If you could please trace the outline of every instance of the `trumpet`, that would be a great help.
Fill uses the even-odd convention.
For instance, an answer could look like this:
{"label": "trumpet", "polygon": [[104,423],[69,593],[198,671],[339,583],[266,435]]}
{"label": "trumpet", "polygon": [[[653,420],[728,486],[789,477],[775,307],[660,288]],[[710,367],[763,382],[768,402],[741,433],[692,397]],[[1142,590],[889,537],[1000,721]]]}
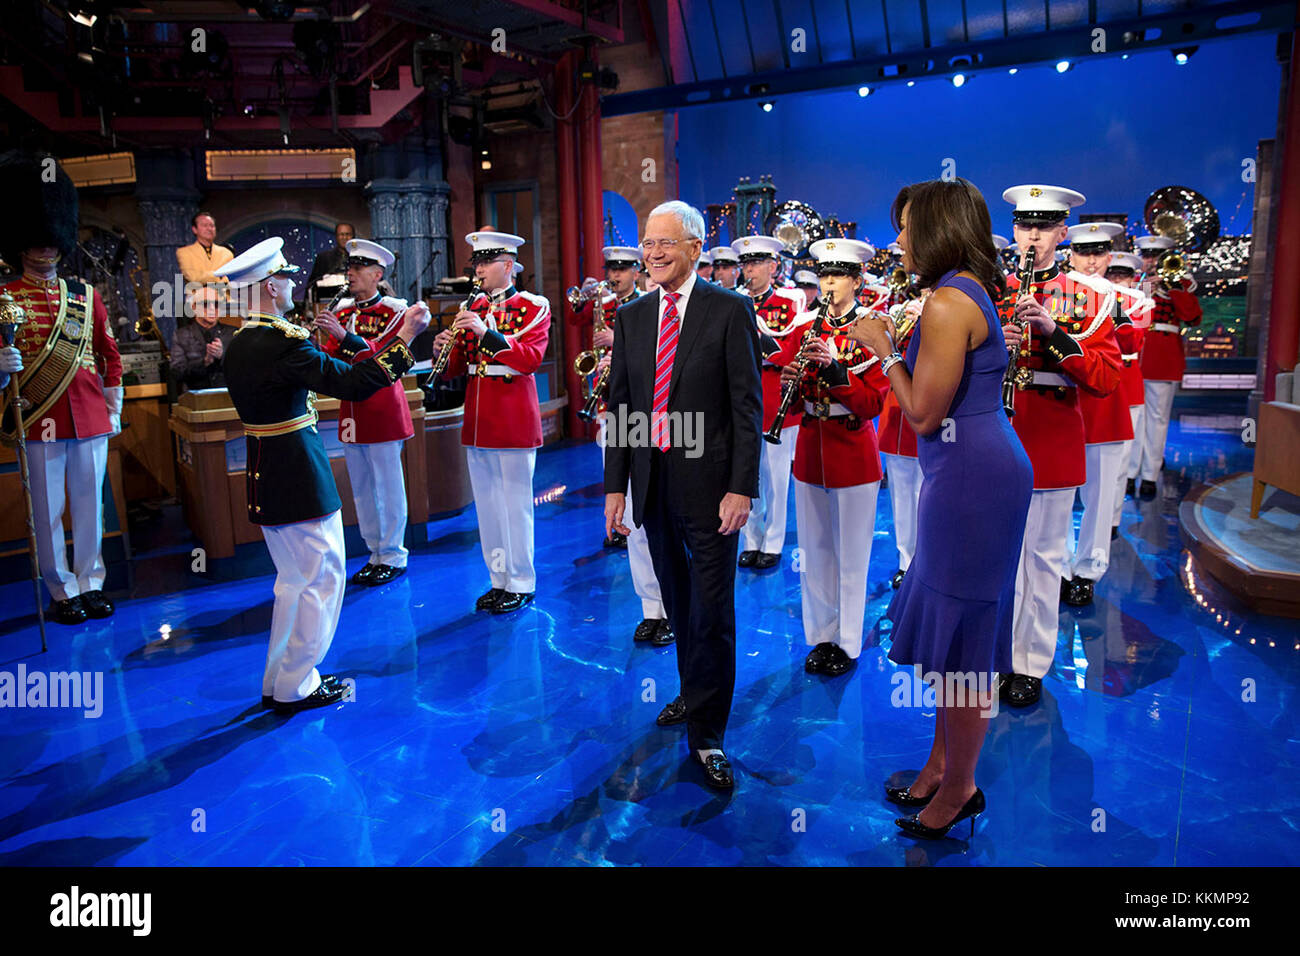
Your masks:
{"label": "trumpet", "polygon": [[[1015,391],[1025,389],[1032,381],[1032,372],[1026,367],[1017,367],[1019,349],[1011,349],[1002,384],[1002,399],[1004,410],[1009,418],[1015,415],[1014,402]],[[1018,273],[1021,291],[1027,293],[1033,282],[1034,251],[1032,247],[1028,247],[1023,251]],[[1029,335],[1029,326],[1027,321],[1021,324],[1023,342],[1027,346]]]}
{"label": "trumpet", "polygon": [[[436,358],[430,373],[430,380],[444,374],[456,344],[458,331],[453,329],[452,334],[448,339]],[[475,277],[469,295],[459,308],[457,312],[466,311],[482,292],[482,281]]]}
{"label": "trumpet", "polygon": [[783,389],[780,402],[773,424],[763,437],[768,443],[779,444],[782,440],[782,433],[785,418],[801,392],[803,377],[810,361],[805,351],[808,344],[821,335],[830,307],[831,297],[828,293],[822,304],[812,325],[801,340],[799,354],[795,361],[796,375]]}
{"label": "trumpet", "polygon": [[586,302],[594,299],[598,301],[602,300],[609,290],[608,281],[602,280],[594,286],[589,288],[585,286],[571,286],[565,294],[567,300],[574,311],[579,311]]}
{"label": "trumpet", "polygon": [[901,266],[891,270],[887,278],[887,285],[890,291],[892,301],[898,301],[910,298],[908,293],[911,283],[910,277]]}
{"label": "trumpet", "polygon": [[1187,277],[1186,262],[1182,254],[1176,251],[1169,251],[1162,255],[1158,262],[1157,271],[1160,280],[1167,290],[1181,285],[1182,280]]}

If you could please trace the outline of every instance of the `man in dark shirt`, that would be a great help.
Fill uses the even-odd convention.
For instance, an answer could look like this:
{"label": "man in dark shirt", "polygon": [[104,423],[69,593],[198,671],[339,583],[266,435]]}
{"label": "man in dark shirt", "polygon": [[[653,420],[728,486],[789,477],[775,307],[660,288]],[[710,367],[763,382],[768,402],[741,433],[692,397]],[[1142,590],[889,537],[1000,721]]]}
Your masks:
{"label": "man in dark shirt", "polygon": [[225,297],[221,288],[206,286],[196,290],[190,297],[189,305],[195,322],[178,328],[173,338],[169,356],[172,372],[181,390],[191,390],[224,387],[226,383],[223,364],[225,352],[234,334],[235,328],[220,324],[218,320],[225,311]]}
{"label": "man in dark shirt", "polygon": [[347,257],[346,244],[355,237],[355,229],[351,223],[339,222],[335,229],[335,246],[316,255],[306,286],[305,294],[310,302],[328,301],[328,295],[323,298],[318,292],[318,281],[328,276],[340,276],[339,281],[333,282],[334,287],[346,284]]}

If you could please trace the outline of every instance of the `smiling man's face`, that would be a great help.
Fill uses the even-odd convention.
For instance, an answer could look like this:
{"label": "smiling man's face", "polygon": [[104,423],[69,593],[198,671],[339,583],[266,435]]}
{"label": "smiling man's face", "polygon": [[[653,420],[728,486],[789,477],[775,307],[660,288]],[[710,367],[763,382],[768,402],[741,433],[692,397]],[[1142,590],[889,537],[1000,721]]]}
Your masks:
{"label": "smiling man's face", "polygon": [[[669,291],[675,291],[689,276],[702,248],[702,239],[689,237],[680,218],[670,212],[648,217],[643,239],[654,243],[654,249],[643,250],[648,277]],[[664,245],[661,240],[677,240],[674,244]]]}

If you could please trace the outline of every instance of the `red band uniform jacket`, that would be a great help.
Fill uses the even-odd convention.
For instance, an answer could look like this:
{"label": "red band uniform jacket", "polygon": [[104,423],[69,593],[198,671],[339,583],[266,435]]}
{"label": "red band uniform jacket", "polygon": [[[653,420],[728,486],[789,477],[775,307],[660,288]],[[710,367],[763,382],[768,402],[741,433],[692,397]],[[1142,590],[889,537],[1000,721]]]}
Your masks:
{"label": "red band uniform jacket", "polygon": [[[403,299],[377,296],[363,304],[350,299],[343,300],[336,314],[341,324],[349,330],[349,335],[339,342],[329,341],[325,347],[325,352],[354,364],[360,362],[383,350],[396,339],[401,326],[401,317],[408,305]],[[400,379],[367,399],[357,402],[345,399],[340,401],[338,424],[340,441],[367,444],[410,439],[415,432],[403,384]]]}
{"label": "red band uniform jacket", "polygon": [[[757,321],[760,345],[764,357],[761,366],[761,377],[763,396],[763,430],[765,434],[771,427],[780,405],[781,391],[780,378],[781,366],[773,363],[779,354],[787,350],[795,321],[804,310],[804,301],[802,293],[772,286],[765,295],[753,299]],[[797,425],[802,415],[802,406],[797,403],[785,417],[782,427]],[[796,334],[791,356],[798,351],[798,338]]]}
{"label": "red band uniform jacket", "polygon": [[458,332],[446,373],[450,378],[469,372],[461,443],[466,446],[494,449],[536,448],[542,445],[542,432],[538,397],[534,374],[542,362],[548,342],[551,312],[547,298],[509,287],[488,297],[480,296],[469,309],[482,316],[489,329],[480,339],[465,331]]}
{"label": "red band uniform jacket", "polygon": [[[1035,272],[1030,292],[1056,320],[1055,332],[1045,337],[1031,327],[1028,350],[1022,342],[1018,363],[1044,376],[1059,376],[1060,382],[1046,380],[1015,392],[1013,426],[1034,468],[1034,490],[1066,489],[1085,484],[1085,427],[1078,392],[1085,391],[1100,397],[1118,388],[1120,363],[1119,352],[1113,329],[1109,284],[1074,272],[1062,273],[1055,264],[1050,269]],[[1013,321],[1015,302],[1020,296],[1020,281],[1014,275],[1008,279],[1008,293],[998,305],[1004,325]]]}

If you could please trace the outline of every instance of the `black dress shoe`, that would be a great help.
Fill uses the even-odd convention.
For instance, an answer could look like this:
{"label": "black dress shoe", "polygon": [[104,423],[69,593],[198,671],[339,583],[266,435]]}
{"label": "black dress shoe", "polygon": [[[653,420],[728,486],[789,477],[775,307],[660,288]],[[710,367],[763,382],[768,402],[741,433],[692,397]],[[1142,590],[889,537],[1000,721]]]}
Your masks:
{"label": "black dress shoe", "polygon": [[1142,480],[1140,487],[1140,497],[1144,499],[1151,499],[1155,497],[1157,490],[1155,482],[1146,480]]}
{"label": "black dress shoe", "polygon": [[506,592],[489,610],[494,614],[501,614],[518,610],[534,600],[534,592],[522,593]]}
{"label": "black dress shoe", "polygon": [[896,590],[900,588],[905,576],[905,570],[899,569],[894,574],[891,579],[891,588]]}
{"label": "black dress shoe", "polygon": [[1136,483],[1134,478],[1130,478],[1126,480],[1125,494],[1128,498],[1134,496],[1135,492],[1135,485]]}
{"label": "black dress shoe", "polygon": [[826,658],[822,666],[821,672],[826,676],[831,677],[841,676],[849,671],[856,665],[856,661],[848,656],[838,645],[831,645],[826,654]]}
{"label": "black dress shoe", "polygon": [[654,634],[651,638],[651,642],[653,646],[660,647],[667,646],[675,642],[675,634],[669,622],[665,619],[658,622],[658,626]]}
{"label": "black dress shoe", "polygon": [[113,604],[104,594],[102,590],[97,589],[81,593],[79,597],[84,610],[87,616],[100,619],[112,616],[115,609]]}
{"label": "black dress shoe", "polygon": [[322,682],[314,692],[301,700],[288,702],[274,701],[272,706],[277,713],[284,715],[291,714],[304,710],[328,706],[341,702],[346,695],[348,688],[340,683],[327,683],[322,677]]}
{"label": "black dress shoe", "polygon": [[[321,683],[319,686],[329,689],[342,688],[346,697],[347,685],[339,678],[335,675],[321,675]],[[273,695],[263,695],[261,698],[261,706],[265,709],[272,709],[275,705],[275,701]]]}
{"label": "black dress shoe", "polygon": [[756,559],[760,552],[759,551],[743,551],[740,555],[738,561],[738,567],[745,568],[753,567]]}
{"label": "black dress shoe", "polygon": [[627,549],[627,537],[618,531],[614,531],[613,533],[604,539],[603,547],[613,549]]}
{"label": "black dress shoe", "polygon": [[928,804],[937,790],[938,786],[930,794],[923,796],[917,796],[912,794],[909,787],[894,787],[886,786],[886,796],[889,801],[901,806],[920,808]]}
{"label": "black dress shoe", "polygon": [[706,780],[710,786],[718,789],[731,790],[734,786],[734,779],[730,764],[724,754],[715,753],[707,755],[702,761],[696,751],[692,751],[695,760],[703,766]]}
{"label": "black dress shoe", "polygon": [[1062,602],[1067,602],[1073,586],[1073,581],[1062,576],[1061,580],[1059,597]]}
{"label": "black dress shoe", "polygon": [[679,695],[664,707],[656,719],[656,723],[660,726],[667,726],[684,722],[688,718],[683,696]]}
{"label": "black dress shoe", "polygon": [[808,673],[820,673],[827,659],[827,651],[834,646],[828,642],[823,642],[816,645],[808,654],[805,659],[805,671]]}
{"label": "black dress shoe", "polygon": [[58,623],[68,625],[76,625],[86,622],[88,614],[79,596],[62,600],[53,600],[45,616]]}
{"label": "black dress shoe", "polygon": [[636,627],[633,634],[634,640],[638,642],[650,640],[655,635],[660,623],[660,619],[655,619],[645,618]]}
{"label": "black dress shoe", "polygon": [[493,587],[478,598],[476,602],[476,610],[480,611],[485,610],[491,610],[497,603],[507,592],[503,589]]}
{"label": "black dress shoe", "polygon": [[1119,536],[1119,526],[1112,526],[1111,534],[1110,536],[1112,541],[1117,539]]}
{"label": "black dress shoe", "polygon": [[1011,706],[1019,708],[1029,706],[1037,702],[1041,695],[1041,679],[1025,675],[1012,674],[1004,676],[1001,688],[1001,699]]}
{"label": "black dress shoe", "polygon": [[373,576],[378,567],[377,565],[371,563],[367,563],[351,577],[350,583],[362,586],[370,586]]}
{"label": "black dress shoe", "polygon": [[756,552],[756,556],[754,560],[754,568],[757,570],[766,570],[777,566],[780,561],[780,554],[776,554],[763,552]]}
{"label": "black dress shoe", "polygon": [[975,818],[986,809],[986,802],[982,791],[977,788],[975,792],[953,819],[941,827],[933,828],[920,823],[919,813],[909,818],[900,818],[894,822],[908,835],[927,839],[939,839],[945,837],[952,828],[963,819],[969,818],[971,822],[970,834],[973,838]]}
{"label": "black dress shoe", "polygon": [[1072,580],[1070,589],[1065,602],[1072,607],[1081,607],[1092,603],[1094,594],[1094,581],[1078,576]]}
{"label": "black dress shoe", "polygon": [[386,565],[375,565],[375,571],[371,574],[370,582],[371,586],[380,586],[388,583],[406,573],[406,568]]}

